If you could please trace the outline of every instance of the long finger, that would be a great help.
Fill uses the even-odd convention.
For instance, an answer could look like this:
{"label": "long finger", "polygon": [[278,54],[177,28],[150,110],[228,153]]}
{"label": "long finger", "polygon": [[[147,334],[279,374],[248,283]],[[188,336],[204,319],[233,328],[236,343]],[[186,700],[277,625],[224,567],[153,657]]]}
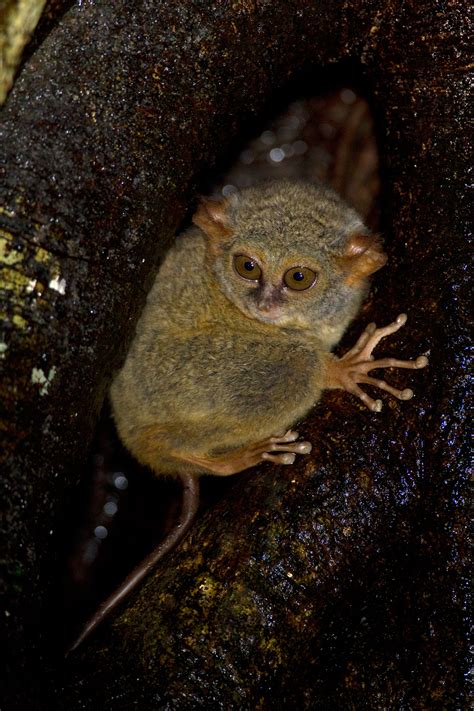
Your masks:
{"label": "long finger", "polygon": [[370,376],[362,375],[357,378],[358,382],[361,382],[376,387],[389,393],[398,399],[403,400],[410,400],[413,396],[413,391],[408,388],[401,390],[395,388],[387,383],[383,380],[369,377]]}

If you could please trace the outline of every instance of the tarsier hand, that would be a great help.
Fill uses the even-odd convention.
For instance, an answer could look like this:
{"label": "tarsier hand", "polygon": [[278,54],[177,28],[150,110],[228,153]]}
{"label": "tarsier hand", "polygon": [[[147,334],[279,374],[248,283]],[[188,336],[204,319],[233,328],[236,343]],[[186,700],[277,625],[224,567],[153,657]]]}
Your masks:
{"label": "tarsier hand", "polygon": [[384,368],[420,369],[428,366],[428,360],[426,356],[420,356],[414,360],[400,360],[391,357],[375,360],[372,353],[380,340],[397,331],[407,322],[407,314],[400,314],[394,322],[385,327],[377,328],[375,323],[370,323],[366,328],[353,348],[348,351],[341,359],[335,357],[330,361],[327,373],[326,387],[331,389],[341,388],[358,397],[371,411],[380,412],[382,408],[382,401],[373,399],[359,387],[359,383],[367,384],[376,387],[389,393],[400,400],[410,400],[413,396],[413,391],[408,388],[401,390],[396,389],[383,380],[371,377],[367,374],[372,370]]}

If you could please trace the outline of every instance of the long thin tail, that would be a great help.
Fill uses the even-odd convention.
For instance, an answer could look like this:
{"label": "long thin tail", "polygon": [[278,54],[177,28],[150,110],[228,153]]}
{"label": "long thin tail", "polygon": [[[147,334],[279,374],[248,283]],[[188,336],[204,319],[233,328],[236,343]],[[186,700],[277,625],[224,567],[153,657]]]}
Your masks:
{"label": "long thin tail", "polygon": [[151,571],[161,559],[181,541],[193,523],[199,504],[199,478],[192,474],[179,474],[183,487],[183,498],[181,514],[178,522],[174,528],[128,576],[119,587],[101,605],[84,627],[81,633],[67,651],[66,656],[73,652],[117,606]]}

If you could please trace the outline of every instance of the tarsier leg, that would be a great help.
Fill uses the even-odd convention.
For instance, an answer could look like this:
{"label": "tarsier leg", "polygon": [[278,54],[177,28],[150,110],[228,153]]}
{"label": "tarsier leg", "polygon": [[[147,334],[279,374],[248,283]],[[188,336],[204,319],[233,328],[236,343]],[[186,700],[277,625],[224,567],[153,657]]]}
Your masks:
{"label": "tarsier leg", "polygon": [[199,504],[199,478],[192,474],[180,474],[183,490],[183,498],[181,514],[178,522],[168,535],[153,550],[129,575],[119,587],[102,604],[87,623],[79,636],[68,650],[68,654],[76,649],[110,613],[119,603],[123,601],[134,588],[147,576],[160,560],[180,542],[188,531],[194,520]]}
{"label": "tarsier leg", "polygon": [[297,454],[306,454],[310,452],[312,445],[308,442],[296,442],[299,433],[289,430],[284,435],[271,437],[254,445],[217,456],[205,456],[181,455],[182,459],[215,474],[224,476],[238,473],[265,461],[269,461],[277,464],[290,465],[294,463]]}
{"label": "tarsier leg", "polygon": [[383,408],[381,399],[374,400],[358,386],[358,383],[365,383],[376,387],[389,393],[400,400],[407,400],[414,396],[411,389],[398,390],[382,380],[370,377],[368,373],[372,370],[379,368],[392,368],[419,369],[425,367],[428,363],[428,359],[423,355],[414,360],[400,360],[393,358],[385,358],[378,360],[374,360],[373,351],[381,339],[399,330],[407,321],[407,314],[400,314],[394,322],[383,328],[378,328],[372,323],[368,325],[353,348],[340,359],[334,357],[330,362],[327,372],[326,383],[327,388],[342,388],[355,395],[372,411],[379,411]]}

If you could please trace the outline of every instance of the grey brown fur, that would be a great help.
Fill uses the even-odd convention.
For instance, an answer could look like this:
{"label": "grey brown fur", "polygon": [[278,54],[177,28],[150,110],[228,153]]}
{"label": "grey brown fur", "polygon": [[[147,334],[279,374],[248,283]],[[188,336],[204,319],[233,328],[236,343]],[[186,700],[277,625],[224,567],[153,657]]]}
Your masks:
{"label": "grey brown fur", "polygon": [[[233,474],[221,461],[223,457],[281,435],[316,403],[325,387],[339,387],[330,378],[328,366],[335,364],[331,351],[358,310],[367,289],[367,276],[386,262],[378,240],[371,236],[356,213],[329,189],[318,185],[283,181],[254,186],[221,202],[204,201],[194,217],[195,225],[179,236],[167,256],[152,288],[125,365],[112,384],[111,395],[114,415],[120,436],[137,459],[158,473],[176,474],[180,472]],[[291,266],[308,266],[318,274],[315,285],[305,291],[291,291],[282,282],[283,273]],[[258,284],[249,282],[236,273],[232,260],[236,254],[248,255],[262,266],[263,276]],[[280,456],[275,462],[289,463],[289,457]]]}

